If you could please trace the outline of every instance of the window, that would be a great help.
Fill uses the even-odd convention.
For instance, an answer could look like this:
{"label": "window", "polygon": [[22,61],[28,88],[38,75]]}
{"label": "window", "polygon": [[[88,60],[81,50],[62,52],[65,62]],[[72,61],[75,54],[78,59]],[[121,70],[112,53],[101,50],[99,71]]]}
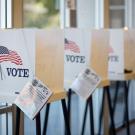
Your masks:
{"label": "window", "polygon": [[11,5],[12,0],[0,0],[0,28],[11,28],[12,27],[12,23],[11,19],[12,9],[11,7],[12,3]]}
{"label": "window", "polygon": [[54,27],[52,28],[60,27],[60,18],[59,7],[60,3],[59,2],[61,1],[57,0],[24,0],[23,11],[24,20],[23,24],[24,22],[24,27],[35,27],[39,28]]}

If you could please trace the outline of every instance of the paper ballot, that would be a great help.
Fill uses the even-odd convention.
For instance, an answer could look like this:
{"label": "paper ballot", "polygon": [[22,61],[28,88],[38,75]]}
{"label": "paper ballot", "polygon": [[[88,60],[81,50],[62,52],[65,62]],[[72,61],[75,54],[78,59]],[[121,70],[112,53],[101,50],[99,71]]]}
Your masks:
{"label": "paper ballot", "polygon": [[85,99],[87,99],[93,92],[99,83],[100,83],[101,79],[96,73],[95,71],[89,68],[87,68],[83,70],[74,81],[71,86],[71,89],[77,93],[77,94]]}
{"label": "paper ballot", "polygon": [[52,94],[52,91],[39,80],[36,78],[34,78],[34,79],[26,84],[20,93],[17,97],[15,101],[15,104],[27,115],[30,119],[34,119],[35,117],[42,108]]}

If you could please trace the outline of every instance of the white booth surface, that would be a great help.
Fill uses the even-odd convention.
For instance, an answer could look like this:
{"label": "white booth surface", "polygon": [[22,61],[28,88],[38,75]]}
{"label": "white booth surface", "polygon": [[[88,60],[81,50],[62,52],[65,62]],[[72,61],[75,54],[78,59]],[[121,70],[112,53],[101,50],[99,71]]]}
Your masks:
{"label": "white booth surface", "polygon": [[112,29],[110,30],[109,31],[109,46],[108,44],[109,50],[109,58],[108,60],[109,64],[108,68],[109,78],[112,80],[124,80],[125,76],[124,74],[126,73],[128,78],[131,76],[127,74],[130,73],[134,73],[135,71],[135,52],[134,54],[135,46],[135,40],[133,35],[135,34],[135,30],[134,29],[130,30],[116,29]]}
{"label": "white booth surface", "polygon": [[12,30],[0,30],[0,102],[3,102],[12,103],[17,95],[19,94],[19,92],[24,86],[29,79],[33,78],[35,70],[35,58],[34,60],[35,54],[35,34],[34,30],[30,29],[16,29]]}
{"label": "white booth surface", "polygon": [[89,65],[90,54],[91,40],[91,30],[81,29],[76,29],[73,28],[69,29],[65,29],[64,32],[65,41],[64,52],[64,87],[67,91],[69,89],[72,82],[83,69]]}
{"label": "white booth surface", "polygon": [[[110,74],[113,73],[117,73],[119,74],[124,73],[124,48],[123,31],[119,30],[115,31],[117,30],[110,30],[110,34],[109,47],[108,45],[109,49],[109,65],[108,63],[109,68],[109,72]],[[117,31],[117,36],[116,34]]]}

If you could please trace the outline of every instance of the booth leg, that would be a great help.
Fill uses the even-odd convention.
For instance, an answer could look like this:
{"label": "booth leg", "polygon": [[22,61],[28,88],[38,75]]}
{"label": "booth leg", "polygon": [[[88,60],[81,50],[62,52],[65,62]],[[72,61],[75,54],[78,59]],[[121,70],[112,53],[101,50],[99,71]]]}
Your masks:
{"label": "booth leg", "polygon": [[16,124],[15,131],[15,135],[19,135],[20,125],[20,114],[21,112],[20,107],[19,109],[16,105]]}
{"label": "booth leg", "polygon": [[109,87],[104,88],[106,89],[108,102],[109,112],[110,113],[111,125],[112,129],[111,130],[113,135],[116,135],[115,128],[115,126],[113,116],[113,111],[111,103],[111,98],[109,90]]}
{"label": "booth leg", "polygon": [[87,114],[88,106],[88,102],[87,100],[85,107],[84,115],[83,116],[83,122],[82,126],[81,135],[85,134],[84,133],[86,121]]}
{"label": "booth leg", "polygon": [[66,103],[65,99],[63,99],[61,100],[63,112],[65,123],[67,135],[71,135],[70,127],[69,124],[68,113],[66,105]]}
{"label": "booth leg", "polygon": [[[128,96],[127,94],[128,97],[129,93],[130,81],[128,81],[126,85],[127,85],[127,86],[128,94],[127,92]],[[125,110],[123,120],[124,125],[126,121],[126,108]]]}
{"label": "booth leg", "polygon": [[85,134],[84,133],[86,122],[87,113],[88,109],[88,105],[89,105],[90,119],[90,124],[91,134],[94,135],[94,121],[93,116],[94,118],[93,113],[93,107],[92,96],[90,96],[86,102],[84,114],[83,118],[83,122],[82,126],[81,135]]}
{"label": "booth leg", "polygon": [[[118,95],[120,83],[119,81],[116,81],[116,88],[114,98],[113,103],[112,107],[113,105],[112,110],[112,112],[113,122],[115,118],[115,110],[116,108]],[[112,127],[112,125],[110,125],[110,130]],[[114,124],[115,124],[115,123],[114,122]]]}
{"label": "booth leg", "polygon": [[91,135],[94,135],[94,118],[93,111],[93,107],[92,94],[88,100],[90,101],[88,101],[89,103],[89,107],[90,119],[90,123],[91,131]]}
{"label": "booth leg", "polygon": [[67,105],[68,113],[69,123],[70,125],[71,117],[71,99],[72,91],[73,90],[69,89],[68,94],[68,107]]}
{"label": "booth leg", "polygon": [[[120,82],[119,81],[116,82],[116,90],[115,90],[115,95],[114,95],[113,106],[112,109],[113,109],[113,116],[115,114],[116,104],[117,104],[117,98],[118,98],[119,86],[120,86]],[[113,117],[114,117],[114,116]]]}
{"label": "booth leg", "polygon": [[41,135],[41,126],[40,115],[40,111],[36,117],[36,135]]}
{"label": "booth leg", "polygon": [[[8,135],[8,113],[6,113],[6,135]],[[8,106],[8,103],[6,103],[6,106]]]}
{"label": "booth leg", "polygon": [[130,129],[129,122],[129,118],[128,105],[128,87],[126,83],[126,80],[124,83],[125,93],[124,91],[125,95],[124,94],[125,98],[125,115],[127,128],[127,135],[130,135]]}
{"label": "booth leg", "polygon": [[98,135],[101,135],[101,128],[103,115],[104,109],[104,104],[105,94],[105,90],[103,88],[103,94],[101,106],[100,112],[99,116],[100,114],[99,118],[99,122]]}
{"label": "booth leg", "polygon": [[41,135],[46,135],[47,128],[48,122],[49,113],[50,107],[50,103],[48,103],[46,107],[45,117],[43,130],[43,134]]}

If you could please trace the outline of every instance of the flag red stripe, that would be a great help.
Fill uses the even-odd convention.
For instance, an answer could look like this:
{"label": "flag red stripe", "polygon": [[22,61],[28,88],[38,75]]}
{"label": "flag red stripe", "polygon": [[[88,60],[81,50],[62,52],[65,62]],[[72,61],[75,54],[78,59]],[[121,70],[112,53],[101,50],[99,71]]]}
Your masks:
{"label": "flag red stripe", "polygon": [[18,60],[10,58],[11,59],[7,58],[3,58],[1,59],[0,57],[0,62],[9,61],[18,65],[22,65],[22,61],[18,61]]}
{"label": "flag red stripe", "polygon": [[3,58],[14,59],[22,61],[20,57],[17,57],[13,56],[13,57],[10,55],[3,55],[1,56],[0,57],[1,60]]}
{"label": "flag red stripe", "polygon": [[9,50],[9,54],[0,54],[0,63],[5,61],[9,61],[18,65],[22,65],[22,61],[20,57],[16,52],[12,51]]}
{"label": "flag red stripe", "polygon": [[64,50],[70,50],[74,52],[79,53],[80,51],[79,47],[74,43],[66,43],[64,48],[66,49]]}

